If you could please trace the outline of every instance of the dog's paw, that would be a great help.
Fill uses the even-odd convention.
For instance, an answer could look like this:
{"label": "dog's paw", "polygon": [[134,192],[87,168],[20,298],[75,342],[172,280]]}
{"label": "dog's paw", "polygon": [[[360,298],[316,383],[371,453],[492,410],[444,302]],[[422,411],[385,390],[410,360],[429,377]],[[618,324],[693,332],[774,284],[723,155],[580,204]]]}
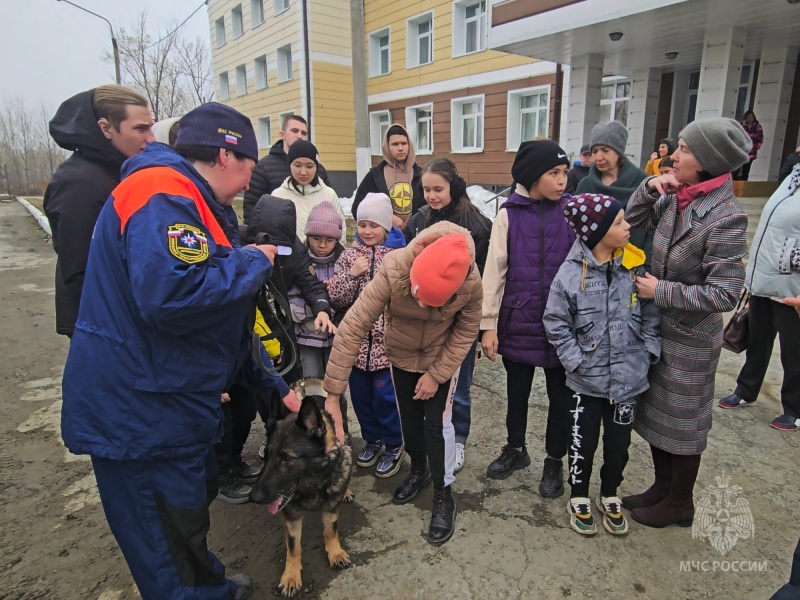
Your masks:
{"label": "dog's paw", "polygon": [[343,497],[343,502],[347,504],[353,503],[355,499],[355,493],[351,488],[347,488]]}
{"label": "dog's paw", "polygon": [[295,572],[290,572],[287,570],[282,575],[280,583],[278,587],[282,595],[289,597],[295,596],[302,588],[302,579],[299,571]]}
{"label": "dog's paw", "polygon": [[351,566],[351,562],[348,554],[341,546],[339,549],[328,553],[328,559],[331,567],[337,569],[344,569]]}

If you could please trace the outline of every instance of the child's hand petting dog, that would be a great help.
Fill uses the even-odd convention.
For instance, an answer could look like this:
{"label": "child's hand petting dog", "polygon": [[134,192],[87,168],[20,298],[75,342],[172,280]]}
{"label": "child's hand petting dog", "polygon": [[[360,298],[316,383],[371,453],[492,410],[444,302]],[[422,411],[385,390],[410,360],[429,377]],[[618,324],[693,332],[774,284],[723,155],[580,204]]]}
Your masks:
{"label": "child's hand petting dog", "polygon": [[298,412],[300,408],[301,403],[295,391],[290,389],[289,393],[283,397],[283,402],[288,409],[292,412]]}
{"label": "child's hand petting dog", "polygon": [[327,312],[320,312],[317,316],[314,322],[316,330],[322,332],[326,332],[331,334],[335,334],[337,330],[336,326],[332,322]]}
{"label": "child's hand petting dog", "polygon": [[325,403],[325,409],[332,417],[334,424],[336,438],[340,443],[344,443],[345,437],[341,409],[339,401],[340,399],[339,395],[328,393]]}

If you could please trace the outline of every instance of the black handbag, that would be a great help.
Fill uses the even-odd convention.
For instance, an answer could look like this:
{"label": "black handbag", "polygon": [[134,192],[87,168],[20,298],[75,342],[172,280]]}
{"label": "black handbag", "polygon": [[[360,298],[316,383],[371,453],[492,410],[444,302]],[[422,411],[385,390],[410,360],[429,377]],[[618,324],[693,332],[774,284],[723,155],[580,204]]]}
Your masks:
{"label": "black handbag", "polygon": [[726,325],[723,332],[723,348],[737,354],[743,352],[747,347],[749,332],[749,308],[750,292],[744,291],[741,296],[734,313]]}

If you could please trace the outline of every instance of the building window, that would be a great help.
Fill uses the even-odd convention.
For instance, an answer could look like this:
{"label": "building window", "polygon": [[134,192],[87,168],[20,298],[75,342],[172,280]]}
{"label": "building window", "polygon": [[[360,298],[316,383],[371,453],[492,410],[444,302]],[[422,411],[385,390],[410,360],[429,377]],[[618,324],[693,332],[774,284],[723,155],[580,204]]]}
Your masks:
{"label": "building window", "polygon": [[285,11],[289,9],[289,0],[274,0],[274,11],[276,15]]}
{"label": "building window", "polygon": [[279,123],[282,130],[286,128],[287,118],[295,115],[295,111],[292,109],[279,113]]}
{"label": "building window", "polygon": [[421,155],[433,153],[432,122],[433,107],[431,103],[425,105],[408,107],[405,112],[406,116],[407,130],[415,148],[417,154]]}
{"label": "building window", "polygon": [[485,0],[477,2],[473,0],[461,0],[454,4],[453,29],[453,55],[461,55],[486,50],[488,26],[487,3]]}
{"label": "building window", "polygon": [[255,28],[259,25],[264,22],[264,11],[263,0],[251,0],[250,4],[251,14],[251,27]]}
{"label": "building window", "polygon": [[483,129],[484,95],[451,100],[451,143],[453,152],[483,152]]}
{"label": "building window", "polygon": [[687,94],[687,106],[686,125],[694,121],[696,116],[697,103],[700,78],[700,71],[690,73]]}
{"label": "building window", "polygon": [[547,137],[549,133],[550,93],[550,86],[541,87],[510,91],[508,95],[507,124],[507,150],[516,151],[522,142]]}
{"label": "building window", "polygon": [[237,95],[242,95],[247,94],[247,77],[246,66],[247,65],[243,64],[236,67],[235,71],[236,81],[236,91]]}
{"label": "building window", "polygon": [[240,37],[244,31],[242,10],[241,3],[232,9],[231,12],[232,34],[234,39]]}
{"label": "building window", "polygon": [[370,34],[369,39],[369,43],[370,63],[369,68],[371,77],[389,74],[391,68],[390,45],[390,29],[386,28]]}
{"label": "building window", "polygon": [[291,43],[277,49],[277,68],[278,72],[277,77],[279,83],[293,79],[293,69],[292,52]]}
{"label": "building window", "polygon": [[433,63],[433,13],[429,12],[425,14],[408,20],[407,25],[407,67],[411,68]]}
{"label": "building window", "polygon": [[752,81],[754,73],[754,62],[746,62],[742,65],[740,77],[740,84],[738,90],[737,104],[735,116],[735,120],[740,121],[745,113],[750,109],[750,101],[752,85]]}
{"label": "building window", "polygon": [[370,113],[370,140],[371,154],[378,156],[382,155],[382,145],[385,134],[391,123],[391,111],[378,111]]}
{"label": "building window", "polygon": [[267,56],[263,55],[254,59],[254,67],[255,89],[258,90],[268,87],[268,75]]}
{"label": "building window", "polygon": [[226,42],[225,25],[224,15],[215,21],[215,28],[216,44],[217,48],[224,46]]}
{"label": "building window", "polygon": [[601,89],[600,118],[600,122],[611,121],[618,121],[627,127],[628,110],[631,97],[631,85],[630,81],[617,81],[604,84]]}
{"label": "building window", "polygon": [[230,99],[230,94],[228,72],[224,72],[219,74],[219,95],[220,99],[225,100]]}
{"label": "building window", "polygon": [[269,116],[264,117],[257,117],[257,123],[256,130],[258,145],[259,149],[267,149],[271,147],[271,120]]}

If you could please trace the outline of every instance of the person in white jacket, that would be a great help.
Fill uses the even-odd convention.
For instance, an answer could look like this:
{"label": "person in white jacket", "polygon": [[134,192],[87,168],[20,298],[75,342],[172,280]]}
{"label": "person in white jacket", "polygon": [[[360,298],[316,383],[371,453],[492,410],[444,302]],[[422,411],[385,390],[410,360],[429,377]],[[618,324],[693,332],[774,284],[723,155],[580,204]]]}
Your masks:
{"label": "person in white jacket", "polygon": [[[305,226],[311,211],[315,206],[325,201],[329,201],[334,205],[344,221],[346,217],[336,192],[325,184],[318,176],[319,160],[317,148],[311,142],[304,140],[297,140],[289,148],[288,157],[291,173],[279,188],[275,189],[271,195],[277,197],[290,200],[295,204],[297,216],[297,234],[301,241],[305,242]],[[342,242],[344,242],[346,228],[342,228]]]}

